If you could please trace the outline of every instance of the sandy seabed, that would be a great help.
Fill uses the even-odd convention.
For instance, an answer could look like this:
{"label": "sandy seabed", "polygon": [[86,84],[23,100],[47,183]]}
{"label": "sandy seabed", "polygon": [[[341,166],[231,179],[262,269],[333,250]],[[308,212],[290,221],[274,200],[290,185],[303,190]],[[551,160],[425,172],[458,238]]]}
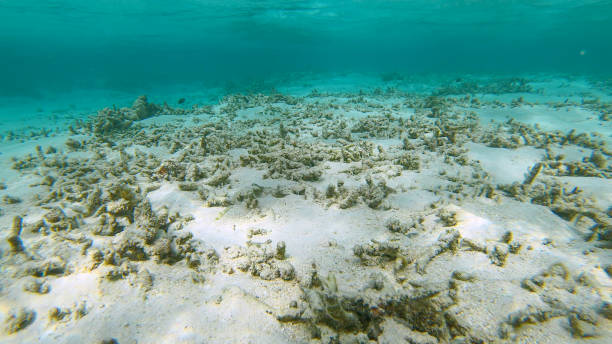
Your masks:
{"label": "sandy seabed", "polygon": [[360,90],[332,88],[351,83],[350,77],[297,83],[266,94],[229,94],[213,104],[199,105],[193,95],[174,107],[142,96],[126,107],[106,107],[89,115],[49,120],[1,128],[0,159],[0,315],[2,343],[476,343],[505,342],[530,343],[612,343],[612,173],[609,144],[612,139],[612,83],[551,76],[533,78],[471,77],[425,82],[389,74]]}

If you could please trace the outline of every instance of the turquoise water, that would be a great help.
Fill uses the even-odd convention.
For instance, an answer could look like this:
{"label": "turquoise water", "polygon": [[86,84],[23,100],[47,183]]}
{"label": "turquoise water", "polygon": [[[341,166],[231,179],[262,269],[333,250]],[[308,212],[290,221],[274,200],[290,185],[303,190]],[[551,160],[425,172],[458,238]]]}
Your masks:
{"label": "turquoise water", "polygon": [[219,0],[135,1],[11,1],[1,0],[0,8],[0,93],[4,95],[36,95],[50,90],[59,91],[94,88],[139,89],[168,84],[253,79],[263,79],[290,72],[378,72],[435,73],[524,73],[553,72],[603,75],[612,72],[612,1],[523,0],[519,1],[421,1],[223,1]]}
{"label": "turquoise water", "polygon": [[584,0],[351,0],[288,1],[174,0],[0,0],[0,344],[77,344],[326,343],[612,343],[612,20],[612,1]]}

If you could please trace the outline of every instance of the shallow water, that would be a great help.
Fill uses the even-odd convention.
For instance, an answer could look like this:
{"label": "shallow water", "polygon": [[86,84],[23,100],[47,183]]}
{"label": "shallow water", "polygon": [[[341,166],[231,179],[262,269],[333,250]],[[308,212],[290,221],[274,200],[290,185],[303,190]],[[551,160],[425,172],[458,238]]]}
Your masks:
{"label": "shallow water", "polygon": [[0,1],[0,343],[481,343],[485,342],[612,343],[612,169],[612,1],[173,1]]}
{"label": "shallow water", "polygon": [[491,73],[550,72],[602,74],[611,72],[612,48],[606,43],[612,41],[612,2],[608,1],[346,1],[173,1],[171,5],[164,1],[105,1],[94,4],[67,0],[46,2],[27,0],[0,2],[0,73],[2,94],[35,94],[52,90],[108,87],[146,89],[151,85],[268,78],[270,74],[290,72],[350,71],[354,72],[375,71],[422,73],[487,72]]}

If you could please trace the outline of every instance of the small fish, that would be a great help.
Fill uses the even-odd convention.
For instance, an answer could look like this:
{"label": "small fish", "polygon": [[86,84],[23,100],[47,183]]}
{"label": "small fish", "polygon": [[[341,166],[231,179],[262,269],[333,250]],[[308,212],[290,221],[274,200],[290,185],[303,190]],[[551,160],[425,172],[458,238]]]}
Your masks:
{"label": "small fish", "polygon": [[181,98],[178,100],[178,104],[182,104],[185,103],[186,99],[185,98]]}

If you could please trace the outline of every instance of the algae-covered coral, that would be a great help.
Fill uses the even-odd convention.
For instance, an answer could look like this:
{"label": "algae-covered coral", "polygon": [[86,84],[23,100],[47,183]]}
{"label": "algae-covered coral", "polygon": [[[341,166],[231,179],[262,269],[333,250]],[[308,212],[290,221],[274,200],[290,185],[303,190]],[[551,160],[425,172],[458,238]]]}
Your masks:
{"label": "algae-covered coral", "polygon": [[[57,134],[61,141],[44,142],[9,160],[14,177],[2,187],[2,243],[3,299],[13,310],[5,314],[5,339],[19,340],[53,327],[60,335],[70,326],[81,331],[88,327],[99,341],[108,339],[107,327],[123,328],[137,309],[168,309],[159,319],[145,321],[151,328],[185,313],[184,324],[201,340],[209,330],[213,343],[229,339],[209,328],[208,322],[220,325],[233,316],[247,329],[257,320],[265,325],[257,330],[286,332],[285,342],[469,342],[538,341],[550,335],[561,341],[610,339],[609,265],[612,238],[610,204],[592,184],[609,189],[610,157],[606,135],[542,127],[512,119],[492,122],[482,119],[490,112],[535,107],[525,100],[476,99],[472,94],[538,93],[526,79],[474,80],[465,79],[421,94],[394,89],[351,92],[312,92],[303,96],[277,94],[227,95],[214,105],[194,105],[190,110],[155,104],[142,95],[129,107],[107,108]],[[114,341],[147,337],[127,329],[113,332]],[[536,105],[551,112],[568,106],[564,104]],[[117,314],[117,320],[104,320],[104,313]],[[249,308],[235,311],[240,303]]]}

